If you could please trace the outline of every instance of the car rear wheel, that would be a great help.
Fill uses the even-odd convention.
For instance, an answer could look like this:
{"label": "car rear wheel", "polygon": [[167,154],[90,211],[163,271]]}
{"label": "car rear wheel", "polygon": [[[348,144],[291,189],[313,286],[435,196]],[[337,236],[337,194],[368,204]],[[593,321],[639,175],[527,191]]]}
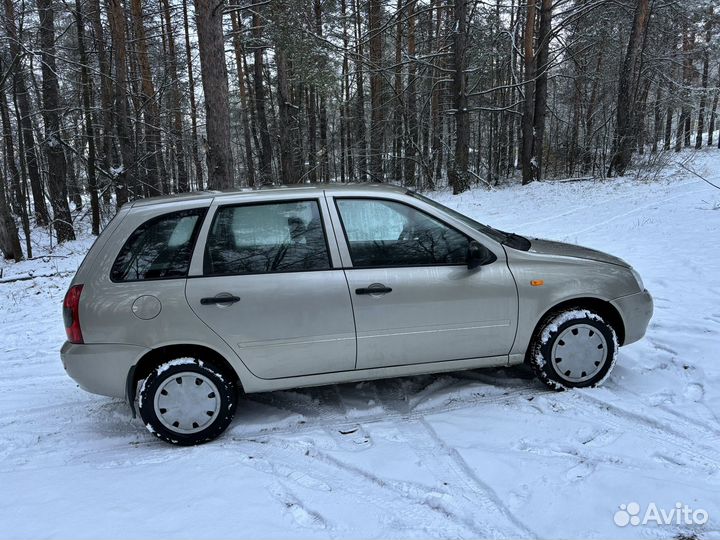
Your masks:
{"label": "car rear wheel", "polygon": [[164,441],[179,445],[195,445],[210,441],[220,435],[229,425],[233,417],[236,404],[236,385],[214,366],[202,360],[193,358],[181,358],[168,361],[155,368],[143,382],[139,394],[139,407],[140,415],[149,431]]}
{"label": "car rear wheel", "polygon": [[616,331],[600,315],[590,310],[581,308],[573,308],[552,314],[544,320],[535,336],[529,352],[529,363],[540,380],[554,390],[564,390],[570,388],[580,388],[597,386],[608,376],[616,360],[619,346]]}

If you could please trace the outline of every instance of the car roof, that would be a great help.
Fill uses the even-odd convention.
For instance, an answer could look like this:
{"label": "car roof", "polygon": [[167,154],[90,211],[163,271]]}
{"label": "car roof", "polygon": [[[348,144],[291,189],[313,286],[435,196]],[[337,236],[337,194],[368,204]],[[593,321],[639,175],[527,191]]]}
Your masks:
{"label": "car roof", "polygon": [[266,185],[258,187],[218,191],[210,190],[159,196],[135,200],[131,207],[145,206],[184,201],[199,201],[241,195],[246,195],[250,198],[254,195],[272,190],[276,190],[283,193],[312,194],[326,192],[341,192],[346,191],[374,193],[406,193],[408,189],[397,185],[381,183],[316,183],[312,184],[292,185]]}

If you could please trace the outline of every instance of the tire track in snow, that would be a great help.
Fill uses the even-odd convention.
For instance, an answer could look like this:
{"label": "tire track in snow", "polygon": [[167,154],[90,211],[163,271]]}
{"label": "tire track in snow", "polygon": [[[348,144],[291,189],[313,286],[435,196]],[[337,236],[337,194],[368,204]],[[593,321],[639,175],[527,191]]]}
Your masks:
{"label": "tire track in snow", "polygon": [[309,509],[307,505],[290,490],[280,482],[277,482],[268,489],[272,495],[279,503],[283,505],[294,521],[300,527],[317,531],[327,529],[329,525],[324,517],[319,513],[313,510]]}
{"label": "tire track in snow", "polygon": [[644,401],[645,396],[634,391],[611,380],[605,382],[604,387],[610,390],[616,390],[620,392],[629,394],[636,398],[643,406],[661,410],[665,413],[676,418],[680,421],[688,423],[701,430],[705,430],[712,434],[711,440],[716,441],[720,441],[720,420],[715,413],[706,403],[702,402],[702,395],[705,392],[703,384],[698,382],[689,382],[685,388],[693,388],[697,387],[700,393],[700,397],[694,401],[702,404],[714,418],[716,425],[712,425],[708,423],[680,412],[675,408],[662,404],[649,404]]}
{"label": "tire track in snow", "polygon": [[[415,483],[391,481],[352,465],[343,462],[327,453],[314,448],[311,455],[327,464],[331,464],[345,473],[350,472],[385,492],[389,490],[440,513],[446,518],[462,524],[473,536],[510,537],[531,537],[536,535],[513,515],[492,490],[482,482],[456,451],[445,444],[426,421],[425,416],[449,411],[459,408],[463,405],[453,401],[451,406],[444,405],[418,410],[413,409],[437,393],[438,383],[444,391],[446,382],[436,380],[424,388],[414,406],[408,403],[406,408],[398,410],[398,405],[406,400],[392,400],[396,412],[371,418],[352,418],[359,426],[381,422],[388,423],[400,432],[409,444],[409,448],[418,455],[423,463],[444,487],[430,487]],[[495,395],[463,402],[465,406],[481,403],[502,403],[536,387],[524,386],[512,392],[505,390],[502,395]],[[261,442],[286,449],[288,445],[279,440],[283,434],[273,433],[269,436],[261,437]],[[326,424],[317,427],[327,432],[334,427]],[[478,520],[478,516],[488,516],[493,521]],[[333,475],[327,482],[338,482],[337,478]],[[343,394],[338,392],[339,400],[344,403]],[[388,409],[388,405],[379,399],[384,409]],[[295,431],[287,435],[298,435],[302,432]],[[313,427],[305,424],[303,431]],[[315,477],[318,470],[313,468],[312,472]],[[345,487],[353,481],[340,484]],[[347,426],[347,422],[341,422],[342,426]]]}
{"label": "tire track in snow", "polygon": [[[303,465],[305,481],[300,484],[308,488],[307,476],[316,484],[342,487],[343,492],[363,499],[381,509],[391,504],[397,506],[398,496],[412,507],[412,511],[404,505],[402,512],[405,521],[411,524],[424,523],[423,529],[447,537],[450,524],[461,527],[460,535],[482,537],[505,538],[533,537],[538,536],[515,517],[489,487],[481,481],[455,450],[447,446],[437,435],[429,424],[422,418],[418,420],[391,423],[401,434],[410,451],[418,456],[422,464],[438,482],[433,485],[403,480],[384,478],[355,464],[346,462],[308,442],[294,442],[277,436],[254,443],[261,445],[262,459],[254,458],[251,465],[257,469],[291,479],[287,471],[291,470],[290,464],[302,456],[313,460]],[[427,509],[435,514],[434,518],[427,522]],[[437,522],[438,515],[443,519],[442,523]],[[245,459],[244,464],[251,464]]]}
{"label": "tire track in snow", "polygon": [[[714,469],[697,469],[689,468],[687,463],[672,454],[672,449],[665,447],[641,457],[624,453],[620,456],[612,449],[604,449],[604,445],[612,445],[626,430],[618,426],[595,435],[590,440],[581,440],[552,442],[522,439],[511,449],[520,454],[519,459],[525,459],[529,455],[537,457],[543,467],[551,460],[557,460],[565,466],[565,479],[569,482],[583,481],[597,470],[600,465],[619,471],[636,473],[642,475],[659,462],[667,468],[674,468],[682,476],[690,472],[694,474],[704,473],[712,476]],[[600,442],[595,442],[595,437],[600,438]]]}
{"label": "tire track in snow", "polygon": [[574,406],[579,409],[584,409],[586,413],[598,421],[621,431],[636,431],[665,445],[670,445],[677,451],[685,455],[695,468],[711,476],[717,476],[720,471],[720,454],[715,448],[696,442],[708,438],[701,435],[692,437],[654,418],[626,410],[606,401],[583,392],[573,392]]}
{"label": "tire track in snow", "polygon": [[[415,482],[385,479],[354,465],[348,464],[321,450],[309,442],[274,439],[262,442],[254,441],[261,446],[257,449],[265,462],[275,464],[282,464],[279,469],[264,471],[275,475],[292,466],[303,468],[315,481],[342,488],[342,490],[331,488],[334,497],[350,497],[356,506],[362,501],[374,507],[379,514],[394,513],[392,526],[379,536],[397,536],[398,528],[414,531],[420,528],[425,535],[441,537],[485,536],[482,530],[474,528],[460,519],[451,509],[446,507],[441,500],[445,494],[430,486]],[[332,528],[340,534],[348,535],[349,531],[340,524],[333,524]],[[398,512],[398,501],[402,501],[402,510]],[[298,463],[299,459],[312,460]]]}
{"label": "tire track in snow", "polygon": [[[448,446],[429,423],[423,416],[418,422],[423,428],[431,443],[429,447],[425,447],[422,442],[416,439],[418,443],[412,448],[428,450],[427,456],[455,478],[456,482],[465,487],[464,494],[471,503],[470,513],[476,513],[478,502],[483,510],[482,515],[501,517],[504,522],[502,527],[495,536],[507,538],[512,537],[538,537],[537,533],[530,529],[516,517],[502,501],[491,487],[481,480],[475,471],[469,466],[456,449]],[[471,496],[467,497],[466,492],[470,492]]]}

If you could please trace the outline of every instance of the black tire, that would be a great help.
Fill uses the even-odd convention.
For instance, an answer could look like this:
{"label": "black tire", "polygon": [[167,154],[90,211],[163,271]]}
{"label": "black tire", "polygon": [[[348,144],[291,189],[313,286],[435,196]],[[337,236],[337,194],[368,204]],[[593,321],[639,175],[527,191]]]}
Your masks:
{"label": "black tire", "polygon": [[[169,443],[182,446],[198,445],[212,440],[222,434],[232,421],[237,403],[237,389],[235,383],[216,367],[204,360],[193,358],[178,358],[166,362],[156,367],[142,383],[139,393],[139,412],[147,429],[157,437]],[[193,393],[192,399],[204,400],[199,403],[190,405],[185,401],[182,405],[192,412],[190,418],[177,418],[174,423],[172,405],[165,405],[170,408],[162,408],[163,400],[172,400],[175,383],[177,396],[188,390]],[[188,424],[183,426],[180,421]],[[187,387],[182,388],[183,382]],[[204,411],[203,408],[212,410]]]}
{"label": "black tire", "polygon": [[[544,319],[536,332],[528,352],[528,361],[536,376],[551,389],[560,391],[572,388],[594,387],[600,385],[608,376],[616,362],[619,345],[616,332],[599,314],[584,308],[569,308],[551,314]],[[580,358],[579,363],[562,366],[563,347],[570,346],[561,339],[561,335],[571,341],[576,335],[578,340],[587,340],[588,354],[580,354],[581,348],[573,351],[569,357],[576,359]],[[564,367],[573,368],[564,371]]]}

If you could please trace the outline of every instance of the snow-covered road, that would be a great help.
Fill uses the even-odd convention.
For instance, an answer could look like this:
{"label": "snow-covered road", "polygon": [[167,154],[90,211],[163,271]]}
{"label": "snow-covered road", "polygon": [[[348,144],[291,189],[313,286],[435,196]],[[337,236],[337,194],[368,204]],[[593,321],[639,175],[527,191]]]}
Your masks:
{"label": "snow-covered road", "polygon": [[[455,197],[439,192],[435,198],[491,225],[525,234],[573,242],[611,252],[634,264],[655,298],[656,312],[645,340],[621,349],[618,365],[602,389],[552,393],[521,369],[484,370],[251,395],[240,403],[235,421],[221,440],[196,448],[173,448],[153,438],[138,420],[131,420],[125,403],[84,393],[64,374],[57,351],[65,337],[59,310],[70,276],[2,283],[13,276],[73,271],[88,245],[87,238],[64,246],[52,255],[67,256],[5,266],[0,289],[0,537],[177,538],[280,537],[665,537],[694,532],[703,538],[720,538],[720,191],[675,166],[653,182],[626,179],[609,182],[545,183],[490,192],[480,189]],[[621,504],[639,503],[641,519],[650,503],[668,512],[678,503],[708,512],[705,525],[616,525],[613,519]],[[687,166],[720,184],[720,155],[710,149]]]}

